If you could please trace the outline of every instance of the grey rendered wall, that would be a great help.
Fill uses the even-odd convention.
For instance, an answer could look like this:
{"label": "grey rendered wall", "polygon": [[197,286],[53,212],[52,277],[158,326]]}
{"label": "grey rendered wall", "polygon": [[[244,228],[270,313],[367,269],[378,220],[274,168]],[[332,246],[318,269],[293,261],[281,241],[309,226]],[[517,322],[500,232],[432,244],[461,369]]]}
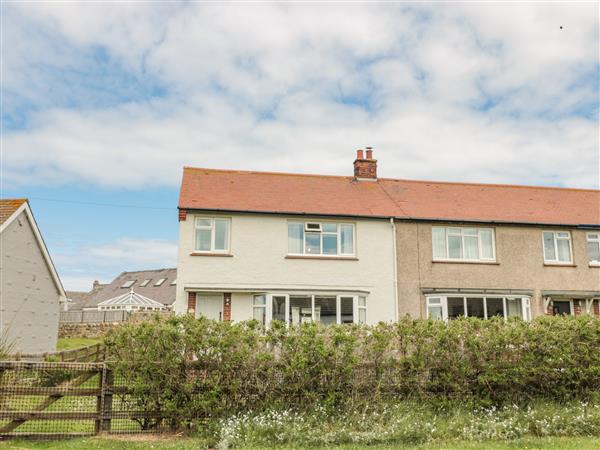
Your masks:
{"label": "grey rendered wall", "polygon": [[1,257],[0,276],[0,336],[5,335],[8,341],[13,343],[15,352],[35,353],[55,350],[58,332],[59,310],[59,292],[53,280],[26,214],[22,212],[0,235],[0,251]]}

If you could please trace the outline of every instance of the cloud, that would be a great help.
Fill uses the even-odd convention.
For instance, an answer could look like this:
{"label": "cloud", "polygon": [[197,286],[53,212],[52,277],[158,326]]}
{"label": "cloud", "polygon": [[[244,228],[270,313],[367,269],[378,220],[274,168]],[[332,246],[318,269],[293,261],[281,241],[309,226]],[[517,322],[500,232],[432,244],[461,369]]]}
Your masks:
{"label": "cloud", "polygon": [[53,260],[59,268],[62,282],[66,290],[89,290],[93,281],[98,280],[105,282],[110,281],[123,271],[130,271],[160,268],[176,267],[177,249],[177,243],[165,240],[149,239],[121,238],[113,242],[99,245],[82,245],[66,252],[64,248],[53,253]]}
{"label": "cloud", "polygon": [[598,15],[594,4],[448,4],[442,5],[374,4],[168,4],[30,4],[5,6],[5,91],[10,93],[8,117],[26,116],[26,125],[7,130],[4,137],[3,177],[7,185],[80,183],[114,187],[177,186],[182,165],[349,174],[355,147],[374,145],[383,176],[395,177],[599,187],[598,74]]}

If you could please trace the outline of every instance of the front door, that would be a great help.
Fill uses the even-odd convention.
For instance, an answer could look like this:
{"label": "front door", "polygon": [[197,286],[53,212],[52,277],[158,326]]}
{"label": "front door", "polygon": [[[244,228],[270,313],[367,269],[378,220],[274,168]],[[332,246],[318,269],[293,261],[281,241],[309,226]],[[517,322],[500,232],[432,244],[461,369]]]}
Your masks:
{"label": "front door", "polygon": [[221,321],[223,318],[223,294],[197,294],[197,300],[196,317],[199,317],[201,315],[207,318]]}
{"label": "front door", "polygon": [[571,315],[572,313],[571,306],[571,302],[567,300],[568,301],[553,301],[553,314],[556,315]]}

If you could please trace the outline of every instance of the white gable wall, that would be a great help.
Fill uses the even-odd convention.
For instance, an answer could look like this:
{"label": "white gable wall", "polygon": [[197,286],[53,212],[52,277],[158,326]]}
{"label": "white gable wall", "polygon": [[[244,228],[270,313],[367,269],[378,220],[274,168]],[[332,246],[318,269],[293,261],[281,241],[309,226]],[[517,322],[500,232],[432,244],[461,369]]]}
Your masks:
{"label": "white gable wall", "polygon": [[[351,291],[367,291],[367,323],[395,320],[394,235],[390,221],[383,219],[340,219],[339,222],[355,222],[357,260],[303,259],[286,259],[288,244],[287,224],[289,220],[325,220],[314,217],[286,216],[262,214],[197,214],[206,217],[231,217],[231,257],[221,256],[190,256],[194,249],[194,214],[188,212],[186,220],[180,222],[177,288],[177,298],[174,308],[176,312],[185,313],[187,306],[187,290],[232,292],[232,320],[250,319],[252,312],[250,291],[287,290],[310,292]],[[236,293],[244,290],[247,294]],[[327,220],[338,221],[333,218]]]}
{"label": "white gable wall", "polygon": [[58,331],[60,293],[25,210],[4,227],[0,235],[1,256],[0,277],[0,336],[6,336],[7,341],[13,343],[15,352],[33,353],[55,351]]}

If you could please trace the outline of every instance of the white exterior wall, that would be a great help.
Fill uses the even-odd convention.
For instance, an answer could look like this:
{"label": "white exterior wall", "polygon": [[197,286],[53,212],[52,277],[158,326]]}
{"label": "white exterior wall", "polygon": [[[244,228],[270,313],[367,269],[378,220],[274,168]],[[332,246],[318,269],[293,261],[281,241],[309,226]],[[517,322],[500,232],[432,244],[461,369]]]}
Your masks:
{"label": "white exterior wall", "polygon": [[[180,222],[177,286],[177,298],[173,309],[179,313],[185,313],[187,308],[187,290],[232,292],[232,321],[252,318],[252,292],[276,291],[333,292],[367,292],[367,323],[375,323],[379,321],[391,321],[395,320],[394,235],[390,221],[383,219],[324,219],[313,217],[237,214],[196,214],[205,217],[231,217],[230,246],[232,257],[216,256],[190,256],[194,249],[194,214],[188,213],[186,220]],[[286,259],[288,244],[288,231],[287,224],[289,220],[348,222],[355,223],[356,260],[306,259]]]}

